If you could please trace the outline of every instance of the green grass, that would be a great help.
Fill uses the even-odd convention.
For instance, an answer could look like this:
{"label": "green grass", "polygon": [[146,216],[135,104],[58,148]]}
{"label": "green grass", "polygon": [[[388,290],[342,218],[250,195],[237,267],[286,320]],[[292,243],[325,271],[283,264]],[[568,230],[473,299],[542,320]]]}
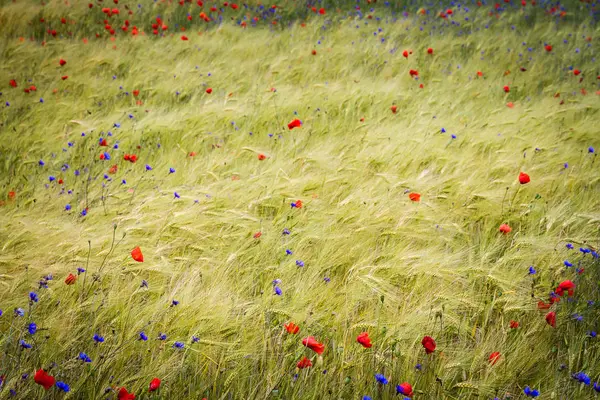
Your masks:
{"label": "green grass", "polygon": [[[599,151],[597,76],[598,28],[576,7],[562,21],[536,10],[528,22],[516,7],[496,17],[474,6],[460,28],[438,18],[415,15],[392,20],[381,3],[373,14],[384,20],[341,20],[342,12],[313,17],[289,12],[289,18],[307,22],[241,28],[225,18],[223,25],[191,23],[182,42],[180,31],[162,38],[117,34],[115,42],[94,36],[96,17],[87,16],[85,3],[69,7],[53,2],[46,6],[7,3],[1,8],[0,79],[2,105],[0,109],[0,309],[0,374],[6,377],[0,398],[8,398],[13,388],[19,399],[116,399],[104,389],[125,387],[142,399],[328,399],[395,398],[395,384],[411,382],[417,399],[522,398],[525,385],[541,389],[541,399],[592,399],[597,392],[570,377],[581,370],[600,381],[600,346],[587,332],[598,330],[599,262],[578,248],[599,248],[600,176],[592,146]],[[45,29],[25,23],[44,15],[55,20],[68,11],[80,19],[72,37],[43,37]],[[541,312],[536,306],[565,278],[576,282],[575,296]],[[72,387],[67,395],[54,388],[46,392],[32,380],[40,367]],[[301,338],[311,335],[326,345],[322,358],[300,344]],[[428,356],[419,342],[427,334],[437,341],[437,351]],[[368,331],[374,346],[366,350],[355,341],[362,331]],[[63,282],[78,266],[87,269],[72,286]],[[298,372],[295,365],[304,355],[312,358],[313,367]],[[156,376],[164,382],[159,391],[148,395],[148,383]],[[301,327],[298,335],[289,335],[282,326],[291,320]],[[544,322],[548,310],[558,313],[555,330]],[[138,245],[145,261],[137,264],[129,254]],[[386,387],[376,384],[375,373],[383,373],[391,381]],[[517,178],[521,170],[532,176],[530,184],[520,185]],[[109,147],[98,147],[100,135],[110,130]],[[301,118],[303,127],[289,131],[286,123]],[[503,354],[493,367],[487,359],[494,350]],[[125,152],[139,155],[135,164],[122,160]],[[52,273],[47,289],[38,289],[39,280]],[[148,31],[150,10],[137,24]],[[109,182],[103,178],[113,164],[119,167]],[[86,365],[76,358],[83,351],[94,361]],[[410,202],[408,192],[420,192],[421,202]],[[36,335],[26,333],[30,321],[39,325]],[[504,222],[513,228],[506,236],[497,229]],[[274,279],[280,279],[281,296],[274,295]],[[29,304],[28,292],[38,293],[38,303]],[[95,332],[105,337],[105,343],[94,345]],[[110,162],[98,159],[103,150],[111,154]],[[186,343],[183,350],[171,348],[176,340]],[[147,342],[137,340],[142,330],[150,337]],[[304,203],[300,210],[289,205],[298,199]],[[419,80],[410,77],[409,69],[418,69]],[[518,330],[508,327],[511,319],[520,322]],[[20,350],[21,338],[34,347]],[[19,306],[26,311],[23,317],[13,316]],[[567,66],[583,71],[576,78]],[[22,92],[33,83],[37,92]],[[527,275],[531,264],[538,274]],[[544,42],[555,46],[548,54]],[[564,259],[576,265],[565,269]]]}

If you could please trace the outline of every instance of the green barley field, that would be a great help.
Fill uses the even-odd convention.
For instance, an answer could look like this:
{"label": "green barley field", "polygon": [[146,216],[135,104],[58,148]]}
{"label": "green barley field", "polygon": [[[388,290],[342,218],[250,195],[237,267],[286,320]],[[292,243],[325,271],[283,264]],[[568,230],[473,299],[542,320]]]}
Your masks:
{"label": "green barley field", "polygon": [[0,8],[0,399],[367,399],[600,399],[600,263],[597,256],[600,245],[600,90],[598,2],[462,2],[285,0],[274,4],[180,1],[119,0],[65,1],[2,0]]}

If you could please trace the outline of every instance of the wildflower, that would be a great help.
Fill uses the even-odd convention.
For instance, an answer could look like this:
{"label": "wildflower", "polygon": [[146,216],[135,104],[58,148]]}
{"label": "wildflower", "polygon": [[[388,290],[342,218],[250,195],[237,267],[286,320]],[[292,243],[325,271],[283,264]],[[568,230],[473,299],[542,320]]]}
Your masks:
{"label": "wildflower", "polygon": [[571,267],[574,265],[567,260],[565,260],[564,263],[565,266],[567,267]]}
{"label": "wildflower", "polygon": [[118,393],[117,398],[119,400],[135,400],[135,395],[136,394],[130,393],[123,387],[121,387]]}
{"label": "wildflower", "polygon": [[495,352],[491,353],[488,359],[488,361],[492,364],[490,365],[495,365],[500,358],[501,354],[498,352]]}
{"label": "wildflower", "polygon": [[282,233],[284,235],[290,235],[291,231],[290,233],[289,229],[285,228],[284,229]]}
{"label": "wildflower", "polygon": [[84,268],[78,267],[77,270],[78,275],[82,273],[84,273],[87,271]]}
{"label": "wildflower", "polygon": [[62,66],[64,66],[67,62],[63,59],[61,58],[59,61],[59,65]]}
{"label": "wildflower", "polygon": [[192,336],[192,343],[197,343],[200,339],[201,338],[195,337],[197,336]]}
{"label": "wildflower", "polygon": [[568,249],[573,249],[574,247],[571,243],[567,243],[566,246]]}
{"label": "wildflower", "polygon": [[86,353],[80,352],[78,358],[84,362],[89,363],[93,362],[92,361]]}
{"label": "wildflower", "polygon": [[282,294],[282,290],[277,286],[275,286],[274,289],[275,294],[279,296],[283,295]]}
{"label": "wildflower", "polygon": [[37,303],[39,299],[37,294],[34,292],[30,292],[29,294],[30,302],[35,302]]}
{"label": "wildflower", "polygon": [[521,172],[520,173],[518,178],[521,185],[522,184],[526,184],[530,182],[530,177],[528,174]]}
{"label": "wildflower", "polygon": [[151,171],[152,169],[153,168],[149,165],[147,163],[145,167],[146,171]]}
{"label": "wildflower", "polygon": [[143,255],[139,246],[138,246],[131,251],[131,255],[134,260],[138,262],[143,262],[144,260]]}
{"label": "wildflower", "polygon": [[19,342],[21,347],[24,349],[28,349],[32,348],[32,345],[25,342],[25,340],[21,339]]}
{"label": "wildflower", "polygon": [[357,342],[361,344],[363,347],[367,348],[371,348],[372,346],[371,340],[369,337],[368,332],[363,332],[357,336]]}
{"label": "wildflower", "polygon": [[163,341],[167,339],[167,335],[163,333],[159,333],[158,338],[156,339]]}
{"label": "wildflower", "polygon": [[581,383],[583,383],[586,385],[590,385],[591,383],[591,379],[588,375],[583,372],[579,372],[575,374],[572,374],[572,378],[577,380]]}
{"label": "wildflower", "polygon": [[536,273],[537,271],[535,270],[533,266],[530,266],[529,269],[529,275],[537,274]]}
{"label": "wildflower", "polygon": [[433,338],[429,336],[424,336],[421,343],[424,348],[425,348],[426,354],[430,354],[434,352],[436,348],[436,344],[434,339]]}
{"label": "wildflower", "polygon": [[312,367],[312,362],[307,357],[303,357],[297,364],[297,368],[302,369]]}
{"label": "wildflower", "polygon": [[70,391],[70,389],[69,385],[61,381],[57,381],[59,382],[56,382],[56,387],[60,389],[61,390],[66,393]]}
{"label": "wildflower", "polygon": [[68,203],[65,207],[65,211],[70,211],[71,209],[71,205],[69,204]]}
{"label": "wildflower", "polygon": [[528,386],[527,385],[524,389],[524,393],[526,396],[534,398],[539,396],[539,391],[535,389],[532,389]]}
{"label": "wildflower", "polygon": [[260,153],[259,155],[258,153],[258,159],[261,160],[261,161],[266,159],[266,156],[264,154]]}
{"label": "wildflower", "polygon": [[409,397],[413,395],[413,391],[412,387],[409,383],[405,382],[401,384],[396,386],[396,390],[397,394],[401,394]]}
{"label": "wildflower", "polygon": [[66,277],[65,282],[65,284],[70,285],[74,284],[77,278],[77,276],[76,276],[71,273]]}
{"label": "wildflower", "polygon": [[174,192],[174,198],[180,198],[180,195],[176,192]]}
{"label": "wildflower", "polygon": [[556,327],[556,313],[554,312],[549,312],[546,316],[545,318],[547,323],[554,328]]}
{"label": "wildflower", "polygon": [[179,303],[180,302],[176,300],[172,300],[172,302],[171,306],[177,306]]}
{"label": "wildflower", "polygon": [[600,393],[600,383],[596,382],[595,382],[593,386],[594,390],[599,393]]}
{"label": "wildflower", "polygon": [[304,267],[305,264],[304,263],[302,260],[296,260],[296,265],[299,267]]}
{"label": "wildflower", "polygon": [[149,340],[148,339],[147,335],[143,332],[140,332],[139,335],[139,340],[145,341]]}
{"label": "wildflower", "polygon": [[515,329],[519,327],[519,322],[512,320],[510,322],[510,327],[511,329]]}
{"label": "wildflower", "polygon": [[375,379],[376,379],[378,383],[385,385],[388,384],[388,381],[383,374],[375,374]]}
{"label": "wildflower", "polygon": [[394,115],[397,111],[397,107],[396,105],[392,105],[390,108],[393,114],[394,112]]}
{"label": "wildflower", "polygon": [[414,202],[416,202],[420,201],[420,199],[421,195],[419,193],[411,192],[413,193],[409,193],[409,199]]}
{"label": "wildflower", "polygon": [[34,376],[34,382],[42,386],[46,390],[47,390],[55,384],[55,378],[46,373],[47,372],[42,369],[38,369],[40,370],[37,370]]}
{"label": "wildflower", "polygon": [[595,151],[595,149],[594,148],[590,146],[588,149],[588,152],[593,154]]}
{"label": "wildflower", "polygon": [[573,296],[574,292],[575,285],[572,281],[568,280],[564,280],[566,281],[561,282],[557,288],[556,292],[561,298],[566,290],[569,296]]}
{"label": "wildflower", "polygon": [[23,317],[25,313],[25,310],[21,308],[17,308],[13,311],[15,311],[15,315],[21,317]]}
{"label": "wildflower", "polygon": [[501,224],[499,230],[501,232],[506,235],[512,231],[512,228],[507,224]]}
{"label": "wildflower", "polygon": [[299,331],[300,327],[293,323],[294,322],[289,322],[289,323],[284,325],[284,326],[288,333],[293,334],[297,334]]}
{"label": "wildflower", "polygon": [[292,202],[291,205],[292,208],[302,208],[303,204],[301,200],[297,200],[296,202]]}
{"label": "wildflower", "polygon": [[142,288],[146,287],[144,288],[148,288],[148,282],[146,280],[142,280],[140,287]]}
{"label": "wildflower", "polygon": [[510,87],[507,85],[506,84],[503,88],[503,89],[505,93],[509,93],[510,91]]}
{"label": "wildflower", "polygon": [[94,334],[93,337],[94,342],[99,343],[103,343],[105,339],[101,336],[97,334]]}
{"label": "wildflower", "polygon": [[206,91],[207,94],[211,94],[212,92],[212,88],[207,88]]}
{"label": "wildflower", "polygon": [[149,392],[152,392],[158,390],[160,386],[161,382],[161,380],[157,378],[153,378],[150,383],[149,388]]}
{"label": "wildflower", "polygon": [[174,348],[183,349],[184,347],[185,346],[183,342],[180,342],[176,341],[173,345]]}
{"label": "wildflower", "polygon": [[429,54],[433,54],[433,50],[431,47],[427,49],[427,53]]}
{"label": "wildflower", "polygon": [[307,347],[316,352],[316,353],[320,355],[323,353],[324,349],[324,345],[321,343],[317,342],[315,338],[311,336],[307,336],[309,337],[302,339],[302,344]]}
{"label": "wildflower", "polygon": [[173,168],[169,168],[169,174],[175,173],[177,171]]}
{"label": "wildflower", "polygon": [[545,45],[545,49],[547,52],[551,52],[553,47],[550,45]]}
{"label": "wildflower", "polygon": [[591,338],[593,338],[597,337],[597,333],[594,331],[590,331],[586,334]]}
{"label": "wildflower", "polygon": [[293,253],[290,249],[286,249],[286,255],[292,255]]}
{"label": "wildflower", "polygon": [[255,239],[257,239],[261,237],[262,235],[263,234],[260,231],[256,233],[253,235],[254,240]]}
{"label": "wildflower", "polygon": [[28,326],[28,330],[29,334],[34,335],[37,331],[37,325],[33,322],[31,322]]}

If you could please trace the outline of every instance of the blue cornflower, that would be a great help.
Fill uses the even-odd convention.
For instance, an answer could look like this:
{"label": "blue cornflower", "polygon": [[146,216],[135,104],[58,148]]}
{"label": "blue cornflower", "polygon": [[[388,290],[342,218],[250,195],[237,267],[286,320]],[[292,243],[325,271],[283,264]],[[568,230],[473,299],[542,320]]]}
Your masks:
{"label": "blue cornflower", "polygon": [[24,349],[28,349],[32,348],[32,345],[25,342],[25,340],[20,340],[20,346]]}
{"label": "blue cornflower", "polygon": [[566,246],[568,249],[573,249],[574,247],[571,243],[567,243]]}
{"label": "blue cornflower", "polygon": [[456,139],[458,137],[454,134],[452,134],[451,137],[452,139]]}
{"label": "blue cornflower", "polygon": [[583,320],[583,316],[577,313],[575,313],[574,315],[573,313],[573,318],[578,321],[582,321]]}
{"label": "blue cornflower", "polygon": [[158,340],[162,340],[163,341],[167,339],[167,335],[162,333],[159,333],[158,338]]}
{"label": "blue cornflower", "polygon": [[597,382],[595,382],[593,386],[593,387],[595,391],[600,393],[600,384]]}
{"label": "blue cornflower", "polygon": [[80,352],[78,358],[84,362],[89,363],[93,362],[92,361],[86,353]]}
{"label": "blue cornflower", "polygon": [[293,253],[290,249],[286,249],[286,255],[292,255]]}
{"label": "blue cornflower", "polygon": [[70,389],[69,385],[61,381],[57,381],[59,382],[56,382],[56,387],[57,387],[61,390],[65,392],[69,392],[70,390]]}
{"label": "blue cornflower", "polygon": [[529,269],[529,275],[537,274],[536,273],[537,271],[535,270],[533,266],[530,266]]}
{"label": "blue cornflower", "polygon": [[567,162],[566,161],[563,165],[565,169],[569,167],[567,166],[569,166]]}
{"label": "blue cornflower", "polygon": [[175,169],[171,167],[170,169],[169,167],[169,174],[175,173],[177,171]]}
{"label": "blue cornflower", "polygon": [[148,282],[146,280],[142,280],[141,286],[139,287],[144,287],[148,288]]}
{"label": "blue cornflower", "polygon": [[564,263],[565,266],[567,267],[571,267],[574,265],[567,260],[565,260]]}
{"label": "blue cornflower", "polygon": [[180,195],[176,192],[174,192],[174,198],[180,198]]}
{"label": "blue cornflower", "polygon": [[385,385],[388,384],[388,381],[383,374],[375,374],[375,379],[376,379],[378,383]]}
{"label": "blue cornflower", "polygon": [[580,250],[579,248],[580,252],[583,252],[581,253],[587,254],[591,253],[591,249],[587,248],[580,248]]}
{"label": "blue cornflower", "polygon": [[45,164],[45,162],[44,161],[40,159],[38,162],[39,166],[44,166]]}
{"label": "blue cornflower", "polygon": [[600,257],[598,253],[595,251],[591,251],[591,254],[593,258],[598,258]]}
{"label": "blue cornflower", "polygon": [[97,334],[94,334],[93,336],[93,340],[97,343],[103,343],[105,341],[104,337],[101,336]]}
{"label": "blue cornflower", "polygon": [[591,379],[588,375],[583,372],[579,372],[575,374],[572,374],[572,378],[577,380],[581,383],[583,383],[586,385],[590,385],[591,383]]}
{"label": "blue cornflower", "polygon": [[37,303],[39,299],[37,294],[35,292],[31,292],[30,291],[29,296],[31,302],[35,302]]}
{"label": "blue cornflower", "polygon": [[150,165],[146,164],[145,167],[146,171],[148,171],[152,170],[152,167]]}
{"label": "blue cornflower", "polygon": [[363,396],[362,400],[372,400],[372,398],[368,396],[364,395],[366,396]]}
{"label": "blue cornflower", "polygon": [[71,209],[71,205],[69,204],[68,203],[65,207],[65,211],[70,211]]}
{"label": "blue cornflower", "polygon": [[420,364],[416,364],[415,369],[421,371],[422,369],[422,365]]}
{"label": "blue cornflower", "polygon": [[180,302],[176,300],[172,300],[172,302],[171,306],[177,306],[179,303]]}
{"label": "blue cornflower", "polygon": [[83,268],[79,267],[77,269],[78,274],[84,273],[87,271]]}
{"label": "blue cornflower", "polygon": [[74,173],[75,176],[79,176],[80,175],[80,171],[79,170],[75,170]]}
{"label": "blue cornflower", "polygon": [[283,235],[289,235],[290,233],[290,232],[286,227],[283,231]]}
{"label": "blue cornflower", "polygon": [[296,265],[299,267],[304,267],[304,262],[301,260],[296,260]]}
{"label": "blue cornflower", "polygon": [[113,125],[114,128],[120,128],[121,126],[121,124],[117,122],[116,121]]}
{"label": "blue cornflower", "polygon": [[192,336],[192,343],[197,343],[200,339],[201,338],[195,337],[197,336]]}
{"label": "blue cornflower", "polygon": [[109,153],[108,152],[104,152],[103,154],[104,158],[104,160],[110,160],[111,158]]}
{"label": "blue cornflower", "polygon": [[597,334],[595,331],[589,331],[588,334],[589,337],[594,338],[598,335]]}
{"label": "blue cornflower", "polygon": [[185,345],[184,344],[183,342],[178,342],[176,341],[173,345],[174,348],[183,349]]}
{"label": "blue cornflower", "polygon": [[25,310],[21,308],[17,308],[13,311],[15,311],[15,315],[21,317],[23,317],[25,314]]}
{"label": "blue cornflower", "polygon": [[590,146],[588,149],[589,154],[590,153],[594,153],[595,151],[595,149],[594,148]]}
{"label": "blue cornflower", "polygon": [[126,180],[124,178],[121,183],[124,184],[126,184]]}
{"label": "blue cornflower", "polygon": [[444,129],[442,126],[441,131],[441,133],[446,133],[445,127]]}
{"label": "blue cornflower", "polygon": [[49,176],[48,178],[50,182],[52,182],[56,180],[57,179],[53,176]]}
{"label": "blue cornflower", "polygon": [[116,143],[113,147],[113,149],[119,149],[119,145],[117,144]]}
{"label": "blue cornflower", "polygon": [[324,277],[324,279],[323,279],[325,283],[328,283],[332,280],[328,277]]}
{"label": "blue cornflower", "polygon": [[28,330],[29,334],[33,335],[34,334],[37,332],[37,325],[33,322],[28,325]]}
{"label": "blue cornflower", "polygon": [[139,335],[139,340],[145,341],[149,340],[148,339],[147,335],[143,332],[140,332]]}
{"label": "blue cornflower", "polygon": [[282,294],[282,290],[277,286],[275,286],[274,289],[276,295],[281,296]]}
{"label": "blue cornflower", "polygon": [[135,117],[131,114],[130,114],[127,116],[131,119],[132,119]]}
{"label": "blue cornflower", "polygon": [[528,386],[527,385],[524,389],[524,394],[527,396],[532,397],[534,398],[539,396],[539,391],[535,389],[532,389]]}
{"label": "blue cornflower", "polygon": [[87,214],[87,209],[83,209],[85,210],[82,210],[81,215],[82,216],[86,216]]}
{"label": "blue cornflower", "polygon": [[3,312],[0,308],[0,316],[4,315],[3,314]]}
{"label": "blue cornflower", "polygon": [[39,102],[42,103],[44,103],[44,99],[42,98],[40,98]]}

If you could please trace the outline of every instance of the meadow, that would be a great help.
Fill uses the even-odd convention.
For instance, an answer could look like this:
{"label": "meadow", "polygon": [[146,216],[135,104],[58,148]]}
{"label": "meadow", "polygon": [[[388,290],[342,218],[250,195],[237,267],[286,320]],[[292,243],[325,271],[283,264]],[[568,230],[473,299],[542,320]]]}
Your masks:
{"label": "meadow", "polygon": [[0,2],[0,385],[0,399],[473,399],[600,399],[600,267],[600,177],[597,153],[600,149],[600,78],[597,58],[600,10],[594,2],[505,1],[499,2],[308,2],[288,0],[273,4],[212,2],[125,0],[81,2],[17,0]]}

